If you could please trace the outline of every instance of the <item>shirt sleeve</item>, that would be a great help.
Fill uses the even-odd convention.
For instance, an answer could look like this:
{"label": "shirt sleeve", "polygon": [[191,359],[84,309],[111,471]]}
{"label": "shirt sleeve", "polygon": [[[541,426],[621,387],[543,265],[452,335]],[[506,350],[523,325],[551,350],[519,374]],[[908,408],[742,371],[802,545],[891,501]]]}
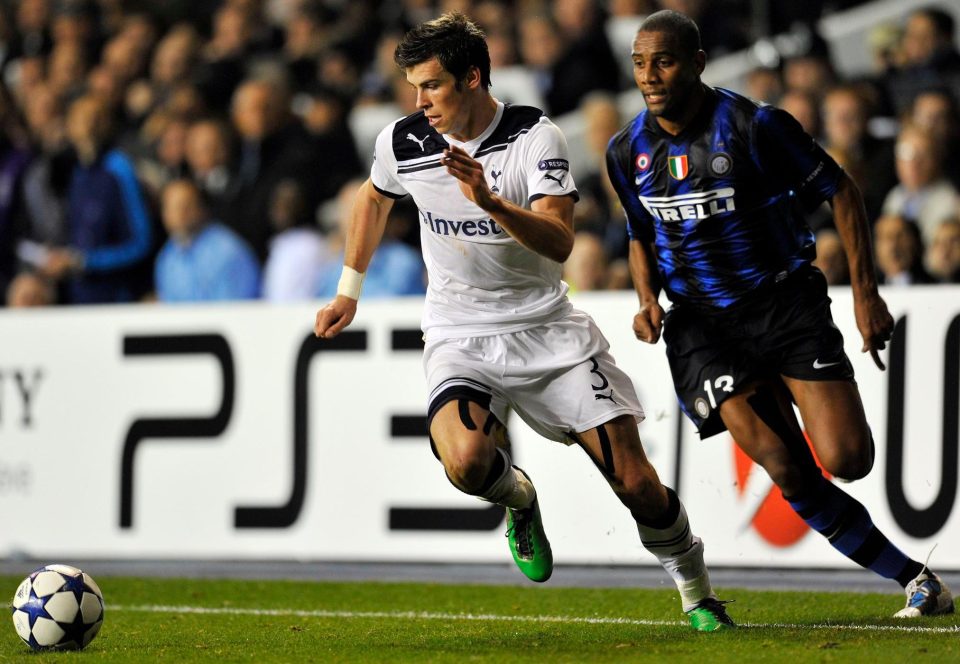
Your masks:
{"label": "shirt sleeve", "polygon": [[652,219],[640,202],[630,177],[630,173],[625,170],[625,163],[631,163],[632,157],[629,153],[629,147],[623,147],[615,136],[608,145],[606,156],[606,161],[608,176],[623,208],[627,223],[627,231],[629,239],[651,242],[655,236],[655,230]]}
{"label": "shirt sleeve", "polygon": [[106,244],[86,251],[84,255],[84,270],[93,273],[107,273],[128,268],[148,258],[153,242],[153,231],[143,195],[132,164],[128,158],[118,151],[114,150],[107,154],[104,161],[105,168],[114,177],[120,193],[119,204],[122,221],[128,228],[126,240],[118,243]]}
{"label": "shirt sleeve", "polygon": [[397,178],[397,164],[393,149],[393,133],[396,122],[392,122],[381,131],[376,140],[373,160],[370,177],[372,184],[378,192],[391,198],[400,199],[408,193],[403,187]]}
{"label": "shirt sleeve", "polygon": [[755,144],[761,170],[779,186],[795,192],[806,210],[813,210],[822,202],[833,197],[838,188],[842,169],[788,112],[771,106],[759,108],[755,118]]}
{"label": "shirt sleeve", "polygon": [[545,196],[573,196],[575,201],[579,200],[579,196],[570,167],[568,146],[565,137],[558,127],[546,118],[541,118],[540,122],[531,129],[525,158],[528,198],[530,202]]}

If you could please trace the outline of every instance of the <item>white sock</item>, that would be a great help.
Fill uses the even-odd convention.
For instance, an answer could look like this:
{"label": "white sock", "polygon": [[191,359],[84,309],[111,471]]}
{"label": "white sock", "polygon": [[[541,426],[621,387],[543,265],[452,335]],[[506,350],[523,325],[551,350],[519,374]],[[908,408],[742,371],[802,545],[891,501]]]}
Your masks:
{"label": "white sock", "polygon": [[514,509],[523,509],[531,506],[536,497],[536,491],[532,483],[519,469],[511,465],[511,459],[507,452],[498,448],[496,452],[502,456],[504,463],[504,472],[480,498],[486,501]]}
{"label": "white sock", "polygon": [[704,546],[700,538],[692,535],[685,510],[680,503],[678,517],[671,526],[663,529],[655,528],[638,523],[638,528],[643,546],[654,555],[674,581],[677,586],[681,596],[683,611],[690,611],[702,600],[708,597],[715,598],[703,557]]}

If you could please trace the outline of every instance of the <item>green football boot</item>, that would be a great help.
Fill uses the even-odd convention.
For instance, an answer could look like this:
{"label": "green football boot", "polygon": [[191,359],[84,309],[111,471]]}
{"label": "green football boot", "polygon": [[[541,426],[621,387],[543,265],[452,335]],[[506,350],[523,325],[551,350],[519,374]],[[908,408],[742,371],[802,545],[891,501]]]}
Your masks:
{"label": "green football boot", "polygon": [[736,625],[726,612],[724,606],[727,602],[708,597],[700,601],[696,607],[686,613],[693,628],[698,631],[707,632],[734,629]]}
{"label": "green football boot", "polygon": [[543,529],[538,501],[535,499],[532,505],[525,509],[507,509],[507,518],[508,528],[506,533],[514,560],[521,572],[534,582],[543,582],[549,579],[553,570],[553,559],[551,547]]}

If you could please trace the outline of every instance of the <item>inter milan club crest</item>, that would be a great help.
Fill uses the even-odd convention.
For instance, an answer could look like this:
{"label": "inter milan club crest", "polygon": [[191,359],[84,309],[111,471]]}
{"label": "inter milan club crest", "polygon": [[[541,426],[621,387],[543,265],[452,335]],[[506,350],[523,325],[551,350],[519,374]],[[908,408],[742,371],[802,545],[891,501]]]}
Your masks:
{"label": "inter milan club crest", "polygon": [[650,155],[646,153],[639,153],[636,158],[636,167],[638,171],[643,172],[649,168],[651,161]]}
{"label": "inter milan club crest", "polygon": [[688,174],[688,160],[687,155],[682,155],[678,156],[672,156],[668,158],[668,169],[671,176],[677,180],[683,180]]}
{"label": "inter milan club crest", "polygon": [[729,172],[732,166],[732,161],[729,155],[723,152],[718,152],[711,155],[709,163],[711,171],[718,176],[724,176]]}

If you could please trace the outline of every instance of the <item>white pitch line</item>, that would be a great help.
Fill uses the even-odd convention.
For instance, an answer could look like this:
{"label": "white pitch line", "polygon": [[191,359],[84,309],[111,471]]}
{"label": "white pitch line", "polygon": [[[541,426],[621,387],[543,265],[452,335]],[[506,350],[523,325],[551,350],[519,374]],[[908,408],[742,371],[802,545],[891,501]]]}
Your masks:
{"label": "white pitch line", "polygon": [[[220,615],[235,615],[361,619],[379,618],[409,620],[424,620],[549,623],[650,626],[677,626],[687,624],[679,621],[653,620],[612,617],[540,616],[482,614],[461,614],[422,612],[350,611],[242,608],[147,605],[107,605],[107,611]],[[926,633],[960,633],[960,626],[868,625],[830,624],[753,623],[738,623],[739,627],[756,628],[801,629],[883,632]]]}

